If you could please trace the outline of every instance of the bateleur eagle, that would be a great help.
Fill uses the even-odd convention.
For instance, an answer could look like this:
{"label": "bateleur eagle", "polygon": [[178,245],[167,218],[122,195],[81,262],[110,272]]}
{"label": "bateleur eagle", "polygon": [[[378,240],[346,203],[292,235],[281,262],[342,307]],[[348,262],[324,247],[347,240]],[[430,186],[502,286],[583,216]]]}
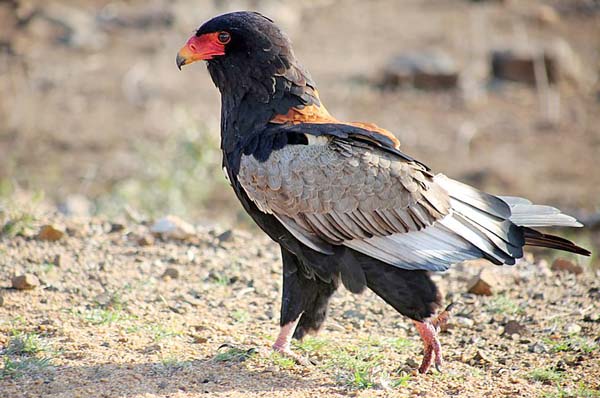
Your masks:
{"label": "bateleur eagle", "polygon": [[552,207],[536,205],[523,198],[495,196],[431,171],[427,166],[400,151],[399,142],[393,134],[372,124],[338,121],[323,106],[315,84],[307,70],[297,61],[288,38],[269,18],[254,12],[235,12],[218,16],[203,24],[177,55],[177,67],[201,60],[207,61],[208,72],[221,94],[221,143],[224,170],[240,202],[260,228],[281,246],[283,265],[283,296],[281,310],[281,330],[273,349],[301,361],[290,349],[290,341],[320,328],[326,316],[328,301],[341,282],[350,292],[359,293],[368,287],[399,312],[413,320],[424,343],[424,359],[418,371],[425,373],[433,362],[439,370],[443,361],[437,333],[439,325],[449,315],[444,311],[436,315],[441,298],[429,275],[433,271],[443,271],[460,261],[484,258],[498,265],[511,264],[523,256],[523,245],[547,247],[587,255],[588,251],[565,239],[536,231],[531,227],[582,226],[575,219]]}

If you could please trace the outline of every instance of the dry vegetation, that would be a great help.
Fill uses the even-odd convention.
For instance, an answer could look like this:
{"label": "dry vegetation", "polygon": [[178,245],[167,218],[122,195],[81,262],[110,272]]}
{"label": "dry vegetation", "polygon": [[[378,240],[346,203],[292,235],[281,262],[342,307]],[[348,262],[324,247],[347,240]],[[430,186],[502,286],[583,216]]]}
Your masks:
{"label": "dry vegetation", "polygon": [[[600,5],[594,0],[504,1],[430,0],[196,1],[10,1],[0,1],[0,397],[202,397],[426,396],[431,397],[600,397],[600,289],[597,259],[568,258],[584,268],[581,275],[549,270],[558,253],[538,252],[514,268],[489,268],[499,283],[490,297],[467,294],[468,283],[484,264],[462,264],[445,274],[436,275],[447,302],[462,301],[441,341],[446,350],[446,372],[421,376],[414,373],[422,351],[418,337],[409,323],[371,293],[353,296],[342,290],[335,295],[324,331],[294,347],[316,363],[304,368],[267,350],[277,330],[281,279],[277,248],[251,228],[221,175],[218,146],[219,98],[201,64],[178,73],[174,60],[177,50],[201,20],[231,9],[256,8],[277,20],[291,35],[298,56],[312,72],[324,101],[337,118],[375,122],[397,133],[406,152],[438,170],[492,192],[524,196],[591,220],[600,205],[600,125],[598,71],[600,63]],[[393,56],[422,51],[443,52],[461,74],[456,89],[381,88],[381,72]],[[532,85],[494,80],[490,74],[490,53],[508,48],[525,52],[551,48],[563,73],[557,83]],[[172,212],[197,225],[183,241],[156,237],[150,231],[152,220]],[[586,228],[581,234],[568,236],[598,253],[600,239],[597,229]],[[30,289],[12,288],[14,275],[32,274]],[[40,234],[45,223],[57,227]]]}

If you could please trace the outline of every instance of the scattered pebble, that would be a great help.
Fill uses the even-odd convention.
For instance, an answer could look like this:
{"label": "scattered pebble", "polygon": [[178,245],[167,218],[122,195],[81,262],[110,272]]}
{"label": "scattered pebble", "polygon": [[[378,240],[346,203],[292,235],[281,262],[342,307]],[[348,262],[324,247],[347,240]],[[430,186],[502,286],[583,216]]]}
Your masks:
{"label": "scattered pebble", "polygon": [[518,335],[522,334],[525,330],[525,326],[514,320],[511,320],[506,323],[502,335],[505,336],[511,336],[511,337],[516,334]]}
{"label": "scattered pebble", "polygon": [[232,240],[233,236],[233,231],[231,230],[227,230],[217,236],[217,240],[222,243],[223,242],[227,242]]}
{"label": "scattered pebble", "polygon": [[36,276],[32,274],[27,273],[22,275],[17,276],[12,279],[12,288],[19,290],[29,290],[34,289],[40,285],[40,281]]}
{"label": "scattered pebble", "polygon": [[528,346],[528,351],[534,353],[539,354],[548,352],[547,351],[547,349],[545,345],[541,343],[537,342]]}
{"label": "scattered pebble", "polygon": [[379,85],[386,89],[395,89],[402,86],[411,85],[416,88],[427,90],[444,90],[453,89],[458,86],[459,76],[458,69],[455,62],[448,54],[438,51],[430,52],[422,52],[404,53],[391,59],[385,67],[382,74],[383,78]]}
{"label": "scattered pebble", "polygon": [[551,267],[552,271],[565,271],[577,275],[583,273],[583,269],[580,265],[573,263],[573,262],[563,258],[557,258],[553,263]]}
{"label": "scattered pebble", "polygon": [[47,224],[49,225],[43,225],[37,235],[38,240],[51,241],[56,241],[62,238],[65,234],[64,230],[60,227]]}
{"label": "scattered pebble", "polygon": [[596,313],[597,314],[589,314],[584,316],[583,321],[586,322],[596,323],[600,322],[600,314]]}
{"label": "scattered pebble", "polygon": [[149,234],[145,234],[137,239],[137,241],[138,245],[143,246],[150,246],[154,245],[155,241],[155,239],[153,235]]}
{"label": "scattered pebble", "polygon": [[491,296],[497,291],[500,285],[500,282],[497,276],[489,269],[483,268],[478,275],[472,278],[468,284],[467,292],[477,295]]}
{"label": "scattered pebble", "polygon": [[109,233],[111,233],[122,232],[124,229],[125,231],[125,225],[124,225],[120,223],[111,223]]}
{"label": "scattered pebble", "polygon": [[203,344],[207,343],[208,339],[205,337],[197,335],[193,335],[191,336],[193,339],[194,343],[199,344]]}
{"label": "scattered pebble", "polygon": [[344,318],[348,319],[352,318],[355,319],[364,320],[365,318],[365,314],[361,313],[360,311],[354,310],[347,310],[342,315]]}
{"label": "scattered pebble", "polygon": [[167,278],[171,279],[175,279],[179,278],[180,274],[178,269],[170,267],[166,269],[162,275],[161,278],[165,279]]}
{"label": "scattered pebble", "polygon": [[182,240],[186,240],[195,235],[196,231],[194,226],[186,222],[177,216],[169,215],[158,220],[153,224],[150,230],[153,233],[167,239]]}
{"label": "scattered pebble", "polygon": [[526,83],[532,85],[536,85],[536,65],[539,61],[542,66],[542,70],[545,70],[548,83],[555,83],[558,79],[558,65],[556,59],[550,55],[544,53],[540,54],[525,52],[516,52],[509,49],[504,51],[493,51],[491,59],[493,76],[498,79]]}
{"label": "scattered pebble", "polygon": [[57,254],[53,260],[53,264],[61,268],[68,269],[72,267],[73,265],[73,259],[69,254],[65,253],[61,254]]}
{"label": "scattered pebble", "polygon": [[572,335],[581,333],[582,327],[575,323],[570,323],[566,325],[565,325],[564,329],[566,333]]}
{"label": "scattered pebble", "polygon": [[82,195],[74,194],[76,195],[69,195],[58,207],[59,211],[66,215],[84,217],[88,217],[92,214],[94,210],[94,206],[89,199]]}

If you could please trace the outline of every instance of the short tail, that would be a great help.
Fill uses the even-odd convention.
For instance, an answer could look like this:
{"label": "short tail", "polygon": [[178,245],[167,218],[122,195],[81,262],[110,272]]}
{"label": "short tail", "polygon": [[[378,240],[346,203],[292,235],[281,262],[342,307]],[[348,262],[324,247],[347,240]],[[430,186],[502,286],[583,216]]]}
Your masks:
{"label": "short tail", "polygon": [[515,260],[522,257],[524,245],[544,247],[566,251],[584,255],[590,255],[589,251],[564,238],[539,232],[533,227],[579,227],[583,226],[574,218],[564,214],[554,207],[533,204],[528,200],[517,197],[504,197],[491,195],[439,174],[434,177],[434,181],[449,193],[451,207],[453,211],[451,216],[440,219],[439,223],[480,250],[483,257],[497,264],[515,264]]}
{"label": "short tail", "polygon": [[506,196],[500,196],[498,197],[510,206],[511,214],[510,221],[519,226],[523,227],[524,236],[526,245],[556,249],[588,256],[592,253],[587,250],[564,238],[553,235],[541,233],[529,227],[581,227],[582,225],[573,217],[562,213],[554,207],[542,205],[535,205],[525,198]]}

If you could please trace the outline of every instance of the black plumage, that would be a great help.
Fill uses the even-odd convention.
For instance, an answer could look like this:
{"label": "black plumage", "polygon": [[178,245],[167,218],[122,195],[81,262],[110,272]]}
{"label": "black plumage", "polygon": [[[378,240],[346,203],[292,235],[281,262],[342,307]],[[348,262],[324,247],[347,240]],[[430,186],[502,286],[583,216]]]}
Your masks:
{"label": "black plumage", "polygon": [[[299,338],[320,328],[326,316],[329,299],[341,282],[350,292],[359,293],[368,287],[400,313],[414,320],[425,343],[425,358],[420,370],[426,372],[435,353],[436,366],[441,365],[441,352],[435,331],[436,319],[434,315],[440,305],[439,292],[429,276],[430,271],[447,269],[453,262],[484,257],[497,264],[512,264],[523,255],[524,244],[547,247],[583,254],[590,253],[565,239],[535,231],[532,226],[578,226],[577,221],[551,207],[534,205],[522,198],[496,197],[432,172],[428,167],[400,151],[398,140],[390,133],[371,124],[341,122],[332,117],[322,105],[315,85],[309,74],[296,60],[289,39],[270,19],[253,12],[237,12],[216,17],[202,25],[177,56],[178,67],[200,59],[207,61],[210,75],[221,93],[221,145],[224,166],[234,191],[244,208],[262,230],[281,246],[283,265],[282,331],[274,348],[291,356],[289,337]],[[219,43],[222,32],[229,41]]]}

